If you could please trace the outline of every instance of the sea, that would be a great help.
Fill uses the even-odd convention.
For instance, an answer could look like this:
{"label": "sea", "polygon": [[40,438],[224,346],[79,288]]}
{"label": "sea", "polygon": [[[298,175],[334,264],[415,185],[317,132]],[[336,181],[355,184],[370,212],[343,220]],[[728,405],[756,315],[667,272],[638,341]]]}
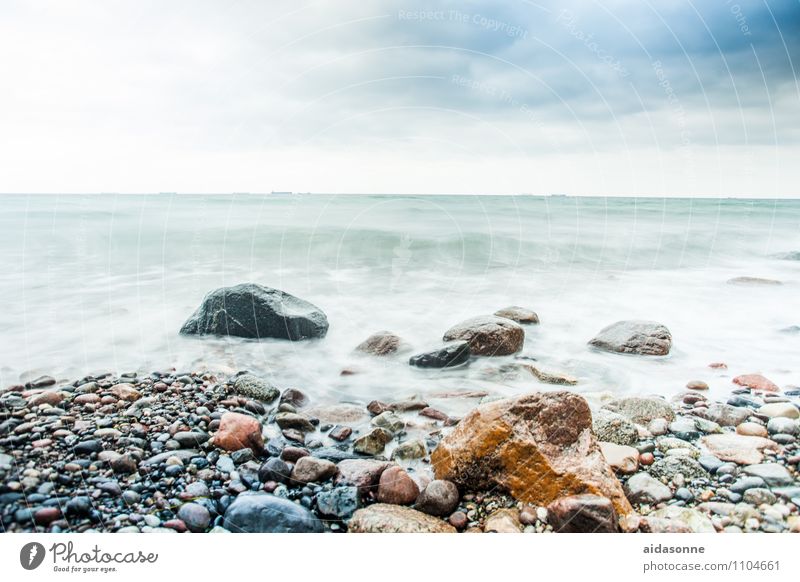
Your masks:
{"label": "sea", "polygon": [[[423,371],[408,365],[408,356],[440,345],[444,331],[458,322],[515,304],[538,312],[541,324],[527,327],[523,354],[546,368],[575,376],[579,392],[616,395],[679,394],[692,379],[708,382],[712,391],[727,395],[737,374],[761,373],[783,387],[800,383],[800,200],[399,195],[265,194],[192,195],[165,193],[148,195],[97,194],[4,195],[0,207],[0,385],[12,385],[46,373],[65,383],[98,371],[150,373],[165,370],[249,370],[269,378],[276,386],[304,389],[316,402],[364,401],[457,391],[484,391],[502,396],[535,390],[558,389],[534,378],[498,372],[515,358],[478,358],[463,368]],[[325,339],[300,342],[181,336],[177,331],[210,290],[249,281],[283,290],[313,303],[326,313],[331,327]],[[667,357],[627,356],[596,351],[586,343],[607,324],[626,319],[654,320],[668,326],[673,336],[673,349]],[[407,342],[411,350],[392,358],[357,355],[352,349],[373,332],[391,330]],[[735,276],[779,280],[782,285],[728,284]],[[725,362],[727,369],[710,369],[713,362]]]}

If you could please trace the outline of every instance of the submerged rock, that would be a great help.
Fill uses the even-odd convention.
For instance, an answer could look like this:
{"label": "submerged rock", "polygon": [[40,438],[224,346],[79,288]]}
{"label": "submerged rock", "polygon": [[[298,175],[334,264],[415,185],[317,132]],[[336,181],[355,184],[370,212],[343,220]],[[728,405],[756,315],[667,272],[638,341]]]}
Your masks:
{"label": "submerged rock", "polygon": [[307,509],[286,499],[265,493],[252,493],[246,492],[237,496],[227,509],[224,515],[224,528],[235,533],[321,533],[323,529],[322,522]]}
{"label": "submerged rock", "polygon": [[471,355],[481,356],[498,356],[509,355],[519,352],[523,346],[525,334],[523,328],[517,323],[509,319],[495,316],[478,316],[462,322],[449,329],[443,336],[444,341],[462,340],[468,342]]}
{"label": "submerged rock", "polygon": [[180,333],[186,335],[211,335],[234,336],[256,339],[267,338],[276,338],[296,341],[304,339],[325,337],[328,329],[327,317],[319,308],[308,302],[279,290],[251,283],[216,289],[207,295],[198,309],[182,326]]}
{"label": "submerged rock", "polygon": [[456,533],[455,528],[441,520],[416,510],[402,506],[378,503],[356,511],[349,523],[349,531],[353,533]]}
{"label": "submerged rock", "polygon": [[465,341],[454,341],[446,344],[436,349],[413,356],[409,359],[409,364],[413,366],[424,368],[442,368],[459,366],[468,362],[470,357],[470,353],[469,344]]}
{"label": "submerged rock", "polygon": [[657,322],[637,320],[618,321],[602,329],[596,337],[589,341],[590,345],[602,350],[617,353],[660,356],[669,354],[672,343],[672,337],[670,331],[663,325]]}
{"label": "submerged rock", "polygon": [[431,462],[437,479],[447,479],[468,490],[483,490],[498,487],[509,492],[518,500],[543,505],[569,494],[593,493],[610,498],[619,514],[631,513],[631,509],[620,484],[605,461],[591,429],[591,414],[586,400],[575,394],[566,392],[531,393],[511,399],[495,401],[479,406],[463,419],[452,432],[443,439],[431,455]]}

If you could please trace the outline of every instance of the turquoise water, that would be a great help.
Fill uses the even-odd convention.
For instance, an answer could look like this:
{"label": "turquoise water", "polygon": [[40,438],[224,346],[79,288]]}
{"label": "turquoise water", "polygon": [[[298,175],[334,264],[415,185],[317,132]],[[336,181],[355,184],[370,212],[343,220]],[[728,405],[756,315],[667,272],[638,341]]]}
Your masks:
{"label": "turquoise water", "polygon": [[[482,387],[509,393],[539,386],[531,381],[499,379],[490,372],[500,361],[484,360],[459,371],[420,372],[399,361],[375,361],[354,356],[350,350],[374,330],[394,330],[420,350],[435,344],[447,328],[463,319],[516,303],[538,311],[543,324],[528,330],[525,352],[551,367],[571,372],[580,379],[579,390],[672,393],[692,379],[703,379],[723,391],[737,373],[762,372],[780,384],[800,384],[800,335],[779,331],[800,323],[800,261],[781,260],[777,254],[800,250],[800,201],[466,196],[190,195],[7,195],[0,210],[0,244],[3,252],[0,290],[6,307],[0,311],[0,379],[5,386],[38,371],[69,379],[99,368],[122,371],[205,366],[253,369],[271,375],[278,384],[303,387],[320,399],[357,399],[445,389]],[[210,289],[246,281],[277,287],[315,303],[327,313],[332,327],[326,340],[301,344],[181,338],[176,331]],[[653,319],[668,325],[676,341],[672,355],[664,359],[643,359],[590,352],[585,343],[608,322],[631,318]],[[726,285],[735,276],[769,277],[784,281],[783,286],[755,287]],[[727,361],[727,373],[706,368],[711,361]],[[362,374],[339,377],[342,367],[357,367]]]}

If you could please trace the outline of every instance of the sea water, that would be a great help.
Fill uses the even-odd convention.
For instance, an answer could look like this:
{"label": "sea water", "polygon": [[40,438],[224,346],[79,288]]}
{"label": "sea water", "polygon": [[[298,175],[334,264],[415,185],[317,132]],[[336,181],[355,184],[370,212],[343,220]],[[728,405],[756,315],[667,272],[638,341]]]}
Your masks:
{"label": "sea water", "polygon": [[[482,358],[453,370],[418,370],[407,365],[408,356],[440,344],[443,332],[459,321],[515,304],[538,312],[542,324],[526,327],[524,353],[546,367],[576,376],[576,391],[669,395],[682,390],[688,380],[705,380],[716,391],[729,391],[735,374],[760,372],[782,386],[800,384],[800,334],[793,331],[800,323],[800,262],[782,257],[800,249],[800,200],[773,200],[383,195],[4,195],[0,212],[0,245],[3,267],[0,271],[0,380],[4,386],[44,373],[69,381],[98,370],[149,372],[168,369],[250,370],[265,375],[280,387],[300,387],[318,401],[358,401],[455,390],[483,390],[504,394],[547,388],[530,377],[506,377],[496,369],[513,358]],[[181,337],[177,331],[211,289],[251,281],[290,292],[319,306],[327,314],[331,329],[323,340],[300,342]],[[648,319],[665,324],[675,338],[671,355],[661,358],[626,356],[595,351],[586,344],[602,327],[622,319]],[[378,329],[402,335],[413,351],[393,359],[354,355],[355,346]],[[730,285],[725,282],[740,275],[782,280],[783,285]],[[727,371],[708,368],[710,362],[727,362]],[[359,373],[342,376],[345,367]]]}

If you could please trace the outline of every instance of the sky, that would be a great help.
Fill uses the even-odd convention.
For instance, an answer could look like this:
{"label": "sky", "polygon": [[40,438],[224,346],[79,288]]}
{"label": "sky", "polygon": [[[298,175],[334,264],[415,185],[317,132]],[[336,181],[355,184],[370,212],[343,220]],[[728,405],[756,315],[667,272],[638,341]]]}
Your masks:
{"label": "sky", "polygon": [[327,193],[548,194],[623,196],[800,197],[800,2],[743,0],[471,1],[120,1],[1,1],[0,14],[0,192],[323,192]]}

